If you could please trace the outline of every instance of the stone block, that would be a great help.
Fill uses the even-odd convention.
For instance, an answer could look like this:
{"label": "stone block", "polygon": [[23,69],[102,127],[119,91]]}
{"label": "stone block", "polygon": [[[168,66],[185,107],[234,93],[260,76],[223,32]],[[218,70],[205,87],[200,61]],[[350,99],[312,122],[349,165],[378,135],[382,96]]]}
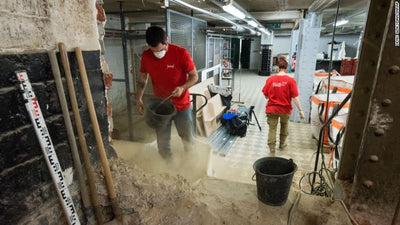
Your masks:
{"label": "stone block", "polygon": [[97,15],[97,21],[99,21],[103,22],[107,19],[106,18],[105,12],[102,6],[102,4],[96,3]]}
{"label": "stone block", "polygon": [[26,70],[30,79],[31,83],[43,82],[49,80],[53,79],[51,71],[51,67],[49,62],[48,53],[37,53],[35,54],[27,54],[5,55],[0,55],[0,88],[7,87],[17,87],[18,83],[15,73],[15,71],[22,70]]}
{"label": "stone block", "polygon": [[109,72],[108,73],[104,73],[103,76],[104,81],[106,88],[111,88],[112,86],[112,84],[113,74]]}

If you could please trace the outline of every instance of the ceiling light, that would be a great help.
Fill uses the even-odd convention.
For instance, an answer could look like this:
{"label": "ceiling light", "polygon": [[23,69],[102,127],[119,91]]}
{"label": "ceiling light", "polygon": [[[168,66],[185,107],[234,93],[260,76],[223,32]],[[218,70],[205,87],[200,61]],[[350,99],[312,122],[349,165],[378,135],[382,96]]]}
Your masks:
{"label": "ceiling light", "polygon": [[342,20],[337,22],[336,21],[336,26],[341,26],[348,23],[350,21],[346,20]]}
{"label": "ceiling light", "polygon": [[224,21],[237,27],[237,30],[240,31],[246,29],[251,31],[252,29],[246,26],[243,26],[239,24],[234,22],[231,20],[227,18],[216,14],[203,9],[197,7],[189,4],[181,0],[170,0],[170,1],[189,8],[197,11],[201,13],[204,13],[220,20]]}
{"label": "ceiling light", "polygon": [[255,21],[251,20],[246,22],[248,23],[248,24],[253,27],[257,27],[258,25]]}
{"label": "ceiling light", "polygon": [[[189,8],[199,12],[202,13],[204,13],[218,19],[226,22],[235,26],[236,26],[238,31],[246,29],[250,31],[254,31],[249,27],[240,25],[241,24],[236,23],[231,20],[227,18],[214,13],[208,11],[194,6],[187,3],[181,0],[169,0],[170,2],[174,2],[178,4]],[[244,13],[238,10],[238,11],[244,15]],[[236,14],[235,16],[237,16]]]}
{"label": "ceiling light", "polygon": [[196,7],[185,2],[181,0],[169,0],[171,1],[181,5],[197,11],[201,13],[204,13],[213,17],[221,20],[238,27],[243,28],[247,28],[242,26],[224,17],[213,13],[203,9]]}
{"label": "ceiling light", "polygon": [[246,17],[245,14],[231,4],[226,5],[222,6],[223,10],[236,17],[243,20]]}

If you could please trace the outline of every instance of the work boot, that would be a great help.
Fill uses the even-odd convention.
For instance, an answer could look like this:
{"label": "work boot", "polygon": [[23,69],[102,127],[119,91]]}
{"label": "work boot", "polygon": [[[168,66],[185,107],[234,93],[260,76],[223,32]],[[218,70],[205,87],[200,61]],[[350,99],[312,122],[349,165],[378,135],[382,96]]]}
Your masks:
{"label": "work boot", "polygon": [[268,145],[271,153],[275,153],[276,145],[274,144],[270,144]]}
{"label": "work boot", "polygon": [[280,151],[286,150],[287,146],[286,140],[287,136],[285,136],[281,135],[280,138],[279,150],[282,150]]}
{"label": "work boot", "polygon": [[169,149],[169,151],[163,150],[159,150],[159,153],[162,158],[168,163],[172,162],[172,153]]}
{"label": "work boot", "polygon": [[280,151],[283,151],[287,149],[287,143],[280,143],[279,148]]}

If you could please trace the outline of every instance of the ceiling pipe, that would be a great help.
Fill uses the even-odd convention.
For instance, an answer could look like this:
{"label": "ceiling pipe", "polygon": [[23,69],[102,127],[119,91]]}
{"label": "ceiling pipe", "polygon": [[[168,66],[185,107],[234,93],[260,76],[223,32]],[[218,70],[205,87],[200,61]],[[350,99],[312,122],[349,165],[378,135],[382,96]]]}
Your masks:
{"label": "ceiling pipe", "polygon": [[237,35],[221,34],[209,34],[209,36],[219,38],[225,38],[223,37],[232,38],[236,38],[241,39],[246,37],[244,36]]}

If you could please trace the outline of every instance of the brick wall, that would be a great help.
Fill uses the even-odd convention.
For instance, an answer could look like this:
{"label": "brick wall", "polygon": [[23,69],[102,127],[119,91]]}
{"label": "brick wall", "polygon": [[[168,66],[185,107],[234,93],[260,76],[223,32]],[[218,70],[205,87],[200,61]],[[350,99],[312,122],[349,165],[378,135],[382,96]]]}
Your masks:
{"label": "brick wall", "polygon": [[[0,55],[0,191],[0,224],[66,224],[47,166],[28,114],[25,107],[23,99],[18,87],[18,82],[15,75],[15,70],[26,70],[31,82],[39,103],[65,176],[73,176],[73,181],[69,188],[82,223],[84,221],[78,182],[73,169],[73,161],[65,127],[49,60],[47,53],[28,54]],[[108,157],[116,156],[109,144],[108,139],[107,104],[105,97],[105,87],[100,66],[100,51],[84,51],[83,55],[102,137]],[[99,162],[98,150],[93,133],[78,69],[77,61],[74,54],[70,53],[69,59],[81,116],[91,160],[93,165]],[[68,90],[64,79],[64,87],[66,94]],[[65,172],[70,167],[71,173]],[[70,107],[71,120],[73,114]],[[68,95],[67,100],[70,108]],[[62,67],[61,71],[64,78]]]}

